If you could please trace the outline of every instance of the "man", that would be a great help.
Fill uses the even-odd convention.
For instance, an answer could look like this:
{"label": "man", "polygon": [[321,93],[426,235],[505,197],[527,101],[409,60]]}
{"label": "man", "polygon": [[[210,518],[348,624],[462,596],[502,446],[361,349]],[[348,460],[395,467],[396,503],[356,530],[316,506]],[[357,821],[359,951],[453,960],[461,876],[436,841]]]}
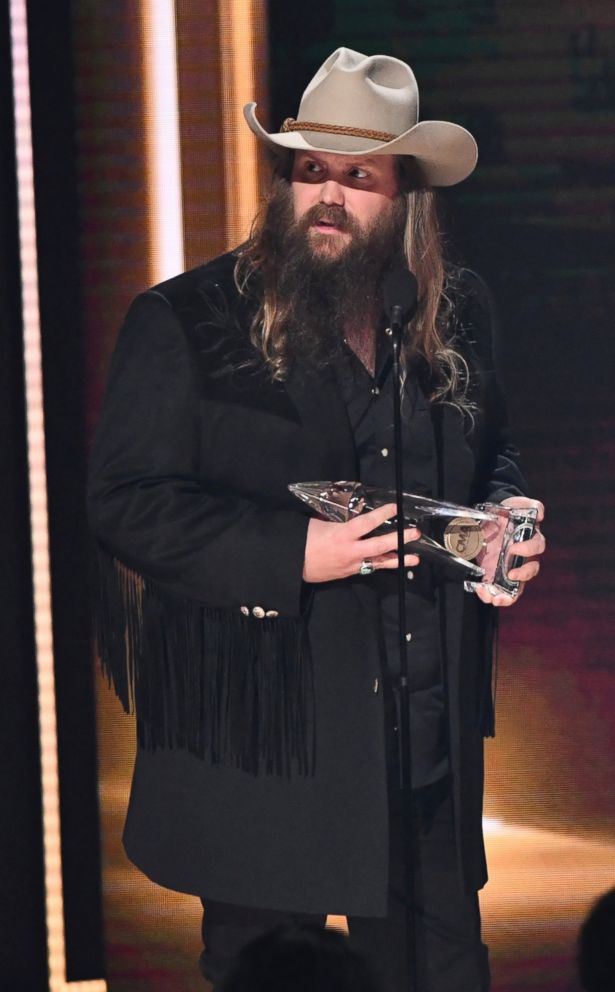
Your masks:
{"label": "man", "polygon": [[[403,407],[405,489],[466,504],[486,499],[542,507],[525,497],[493,367],[491,310],[487,292],[474,274],[443,265],[432,186],[458,183],[474,169],[477,148],[467,130],[446,122],[418,122],[418,94],[411,68],[396,59],[339,49],[325,62],[304,93],[298,118],[269,136],[248,105],[245,119],[277,158],[270,198],[249,242],[236,251],[157,287],[135,300],[120,336],[92,461],[89,510],[101,550],[100,653],[126,709],[136,710],[139,744],[124,839],[129,858],[158,883],[203,897],[205,903],[203,972],[218,986],[240,946],[275,923],[321,921],[327,913],[347,915],[351,937],[369,953],[395,992],[408,988],[405,948],[407,891],[402,864],[408,845],[412,848],[416,967],[421,992],[487,989],[487,951],[481,943],[477,891],[487,880],[481,831],[483,734],[491,732],[491,636],[495,606],[511,605],[510,596],[466,593],[457,577],[406,555],[413,836],[402,835],[398,776],[396,537],[376,531],[395,511],[390,504],[342,525],[311,517],[286,488],[296,481],[354,479],[389,488],[393,483],[391,355],[382,317],[382,282],[387,271],[403,263],[417,274],[420,306],[405,335]],[[540,533],[517,548],[527,562],[510,575],[524,582],[535,576],[544,542]]]}

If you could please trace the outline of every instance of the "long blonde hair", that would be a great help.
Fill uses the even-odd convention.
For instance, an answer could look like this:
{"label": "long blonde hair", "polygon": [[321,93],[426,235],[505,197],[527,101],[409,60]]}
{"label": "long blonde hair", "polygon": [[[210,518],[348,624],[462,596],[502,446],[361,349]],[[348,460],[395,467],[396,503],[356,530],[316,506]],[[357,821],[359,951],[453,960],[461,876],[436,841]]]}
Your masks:
{"label": "long blonde hair", "polygon": [[[397,159],[406,219],[403,240],[403,251],[409,267],[416,276],[419,288],[419,301],[416,313],[406,329],[404,355],[406,368],[419,367],[428,387],[431,401],[446,401],[464,410],[471,410],[467,395],[469,372],[466,360],[455,347],[453,324],[454,305],[450,293],[452,277],[445,266],[435,192],[429,188],[417,187],[411,163],[401,158]],[[250,329],[252,344],[263,357],[274,379],[283,380],[287,375],[292,357],[289,353],[287,327],[290,303],[279,299],[276,282],[276,257],[268,226],[268,208],[274,199],[277,185],[288,182],[289,168],[287,163],[276,167],[269,197],[256,218],[248,241],[240,248],[235,270],[235,281],[240,292],[247,295],[253,277],[258,276],[262,293]]]}

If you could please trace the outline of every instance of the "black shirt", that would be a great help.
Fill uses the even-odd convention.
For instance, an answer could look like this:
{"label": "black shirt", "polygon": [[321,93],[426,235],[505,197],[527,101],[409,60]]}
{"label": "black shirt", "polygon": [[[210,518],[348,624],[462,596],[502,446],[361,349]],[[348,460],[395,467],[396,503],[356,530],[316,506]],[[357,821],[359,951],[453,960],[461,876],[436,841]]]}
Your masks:
{"label": "black shirt", "polygon": [[[412,787],[420,787],[436,780],[448,771],[448,755],[441,659],[437,576],[433,567],[424,561],[408,572],[406,587],[407,650],[411,708]],[[373,378],[350,348],[346,348],[335,364],[336,375],[346,405],[358,455],[360,480],[365,484],[394,490],[393,370],[391,349],[385,338],[377,353],[376,372]],[[407,375],[402,398],[402,434],[404,490],[432,497],[436,490],[437,461],[433,426],[429,403],[414,375]],[[396,570],[379,570],[366,580],[377,584],[380,600],[386,669],[383,674],[387,695],[394,700],[392,722],[396,725],[396,678],[399,674],[398,578]]]}

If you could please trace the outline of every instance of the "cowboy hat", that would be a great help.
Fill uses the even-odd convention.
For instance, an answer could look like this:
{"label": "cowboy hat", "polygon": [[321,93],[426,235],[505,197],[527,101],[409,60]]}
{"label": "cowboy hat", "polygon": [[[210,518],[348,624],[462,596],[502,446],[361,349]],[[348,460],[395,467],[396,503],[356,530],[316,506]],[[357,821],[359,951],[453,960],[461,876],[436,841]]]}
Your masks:
{"label": "cowboy hat", "polygon": [[450,186],[466,178],[474,169],[477,159],[477,145],[471,134],[461,126],[445,121],[418,121],[419,96],[415,77],[409,66],[396,58],[383,55],[368,56],[343,47],[336,50],[323,64],[305,90],[301,101],[297,120],[288,117],[279,133],[268,134],[255,117],[256,102],[244,106],[244,116],[253,133],[277,154],[286,149],[357,155],[393,155],[412,156],[425,184],[437,186]]}

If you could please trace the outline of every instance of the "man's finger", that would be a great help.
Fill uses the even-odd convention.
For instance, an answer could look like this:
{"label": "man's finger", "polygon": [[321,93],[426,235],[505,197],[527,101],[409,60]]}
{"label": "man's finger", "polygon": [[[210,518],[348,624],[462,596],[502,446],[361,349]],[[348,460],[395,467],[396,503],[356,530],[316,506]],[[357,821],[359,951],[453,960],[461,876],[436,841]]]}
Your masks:
{"label": "man's finger", "polygon": [[521,586],[516,598],[506,593],[499,593],[495,594],[491,593],[482,586],[478,586],[475,590],[476,595],[483,603],[497,607],[510,607],[515,603],[523,591],[523,586]]}
{"label": "man's finger", "polygon": [[515,604],[522,593],[522,588],[520,588],[516,597],[503,593],[496,595],[493,599],[493,605],[496,607],[509,607]]}
{"label": "man's finger", "polygon": [[513,553],[522,557],[529,557],[544,553],[546,546],[546,540],[542,532],[536,532],[531,538],[525,541],[517,543],[513,543],[511,547]]}
{"label": "man's finger", "polygon": [[[398,557],[396,553],[392,553],[383,559],[380,559],[376,564],[377,569],[393,569],[398,567]],[[412,568],[420,564],[420,559],[419,555],[409,554],[404,556],[404,567]]]}
{"label": "man's finger", "polygon": [[530,561],[519,567],[511,570],[507,573],[509,580],[526,582],[536,577],[540,570],[540,563],[537,561]]}
{"label": "man's finger", "polygon": [[[379,535],[374,537],[362,539],[360,543],[361,551],[363,557],[373,558],[396,551],[397,547],[397,532],[385,535]],[[415,528],[409,528],[404,531],[404,544],[417,540],[421,533]]]}
{"label": "man's finger", "polygon": [[350,533],[357,537],[361,537],[369,533],[384,523],[388,520],[392,520],[396,515],[397,509],[395,503],[391,503],[361,514],[348,521],[346,525]]}
{"label": "man's finger", "polygon": [[544,505],[541,501],[524,497],[510,497],[502,501],[502,506],[517,508],[533,508],[537,509],[537,522],[541,522],[544,518]]}

